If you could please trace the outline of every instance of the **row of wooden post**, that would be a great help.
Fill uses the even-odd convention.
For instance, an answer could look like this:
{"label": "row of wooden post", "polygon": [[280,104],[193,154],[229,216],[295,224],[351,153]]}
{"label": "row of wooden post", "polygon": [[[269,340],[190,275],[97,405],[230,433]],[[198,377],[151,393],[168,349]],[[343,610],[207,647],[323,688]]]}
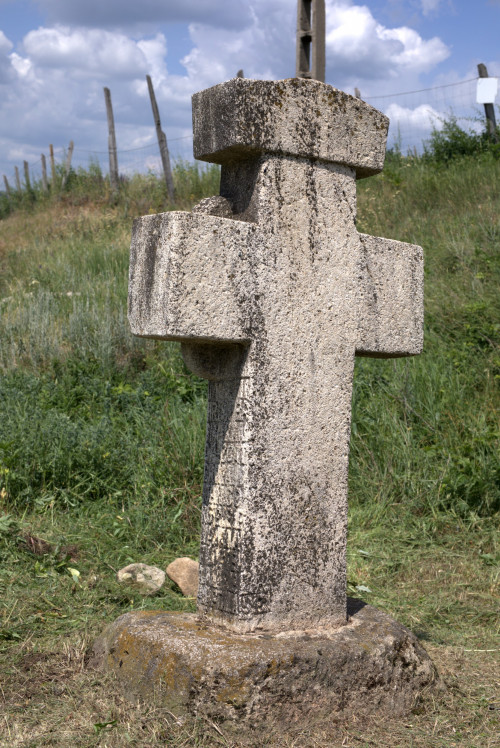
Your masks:
{"label": "row of wooden post", "polygon": [[[172,203],[174,199],[174,188],[169,154],[166,135],[162,130],[160,116],[151,78],[148,74],[146,77],[162,164],[169,199]],[[117,192],[119,185],[118,160],[114,120],[110,89],[105,86],[104,91],[109,134],[108,139],[110,182],[112,191]],[[498,141],[494,104],[484,104],[485,111],[487,132],[494,141]],[[67,153],[61,185],[62,190],[65,185],[69,174],[74,145],[71,140]],[[51,181],[51,189],[56,190],[56,172],[53,145],[50,145]],[[42,188],[44,192],[49,192],[45,154],[41,154],[42,172]],[[28,161],[24,161],[25,188],[30,191],[31,187]],[[22,191],[19,169],[15,165],[16,188],[18,192]],[[481,63],[478,67],[479,77],[486,78],[488,74],[486,66]],[[11,189],[7,177],[3,175],[4,184],[7,194],[11,195]],[[310,14],[310,6],[314,4],[311,0],[304,0],[303,4]],[[355,94],[357,98],[362,98],[359,89],[355,87]],[[307,73],[296,73],[308,78],[311,74],[308,69]],[[301,16],[299,2],[299,19],[306,15],[303,7]],[[238,76],[243,77],[243,71],[238,71]],[[318,7],[323,8],[322,2],[317,2]],[[301,57],[297,51],[297,60]],[[311,16],[307,16],[308,24]],[[317,76],[319,70],[314,70]]]}
{"label": "row of wooden post", "polygon": [[[148,74],[146,78],[152,107],[153,115],[167,191],[170,202],[174,201],[174,187],[166,134],[162,131],[160,116],[151,78]],[[117,149],[114,120],[110,89],[105,86],[104,91],[108,125],[108,140],[110,183],[113,192],[117,192],[119,185],[119,179]]]}
{"label": "row of wooden post", "polygon": [[[174,189],[172,173],[166,135],[161,128],[161,121],[151,78],[148,74],[146,77],[161,158],[169,200],[173,203],[174,197]],[[108,125],[108,144],[110,183],[113,194],[117,192],[119,185],[118,156],[110,88],[105,87],[104,92]],[[74,144],[71,140],[68,150],[61,185],[62,190],[65,185],[69,174]],[[44,192],[49,192],[49,185],[45,155],[41,154],[42,172],[42,188]],[[55,191],[56,181],[56,172],[53,145],[50,146],[51,179],[50,188]],[[28,161],[24,161],[24,170],[25,186],[27,191],[31,191],[31,186]],[[20,193],[22,189],[18,166],[15,166],[16,189]],[[11,188],[7,178],[4,174],[3,177],[4,183],[7,194],[11,195]]]}
{"label": "row of wooden post", "polygon": [[[53,145],[49,145],[51,172],[50,186],[47,176],[47,167],[45,154],[41,154],[42,174],[42,188],[45,193],[49,193],[49,189],[53,191],[57,190],[57,178],[54,153]],[[70,172],[72,156],[74,148],[74,144],[71,140],[70,142],[66,156],[63,174],[61,182],[61,189],[64,189],[66,183]],[[31,191],[31,185],[29,167],[28,161],[23,161],[25,189],[29,192]],[[15,172],[16,189],[19,194],[22,190],[21,181],[18,166],[14,166]],[[11,196],[11,188],[6,175],[2,175],[7,196]]]}

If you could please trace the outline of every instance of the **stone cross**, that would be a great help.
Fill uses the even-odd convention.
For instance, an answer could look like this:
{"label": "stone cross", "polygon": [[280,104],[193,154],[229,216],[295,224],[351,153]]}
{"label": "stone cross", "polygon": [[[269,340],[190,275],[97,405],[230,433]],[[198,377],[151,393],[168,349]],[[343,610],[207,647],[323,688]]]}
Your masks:
{"label": "stone cross", "polygon": [[356,178],[369,176],[383,169],[388,118],[364,102],[318,81],[294,79],[274,82],[236,78],[193,96],[194,156],[222,165],[220,196],[204,200],[191,212],[172,212],[143,217],[134,222],[130,264],[129,317],[135,335],[181,342],[186,365],[209,382],[198,610],[237,631],[273,631],[337,626],[346,622],[346,553],[348,461],[354,356],[395,357],[419,354],[422,344],[423,302],[422,250],[417,246],[358,233],[356,226]]}
{"label": "stone cross", "polygon": [[297,9],[296,60],[296,78],[311,78],[321,81],[325,81],[325,0],[298,0]]}

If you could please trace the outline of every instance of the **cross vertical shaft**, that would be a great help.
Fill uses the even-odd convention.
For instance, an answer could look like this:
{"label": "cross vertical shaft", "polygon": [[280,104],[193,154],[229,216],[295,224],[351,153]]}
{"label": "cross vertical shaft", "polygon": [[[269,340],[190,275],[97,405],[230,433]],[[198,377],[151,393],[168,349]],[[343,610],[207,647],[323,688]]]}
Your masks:
{"label": "cross vertical shaft", "polygon": [[[253,191],[257,224],[266,226],[266,242],[256,243],[252,258],[251,321],[246,333],[252,343],[242,351],[242,367],[236,380],[232,370],[210,385],[202,524],[199,608],[214,618],[239,620],[239,629],[256,626],[293,628],[318,623],[333,626],[346,622],[345,557],[347,514],[347,465],[349,444],[351,387],[357,331],[354,304],[347,315],[339,312],[356,296],[356,268],[358,241],[354,226],[355,170],[330,163],[319,168],[308,159],[287,159],[265,154],[254,166]],[[241,169],[224,165],[220,192],[237,205],[240,201]],[[331,214],[322,209],[334,201],[337,209]],[[297,184],[304,185],[304,195],[297,200]],[[303,302],[314,288],[311,305]]]}

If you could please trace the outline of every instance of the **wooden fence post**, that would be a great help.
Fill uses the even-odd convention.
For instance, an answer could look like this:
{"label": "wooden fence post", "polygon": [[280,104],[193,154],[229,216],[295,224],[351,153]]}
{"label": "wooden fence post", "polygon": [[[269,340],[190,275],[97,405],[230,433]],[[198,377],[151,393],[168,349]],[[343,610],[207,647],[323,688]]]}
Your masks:
{"label": "wooden fence post", "polygon": [[24,168],[25,186],[27,191],[30,192],[31,190],[30,176],[29,169],[29,165],[27,161],[24,161],[23,164]]}
{"label": "wooden fence post", "polygon": [[15,166],[15,172],[16,188],[19,193],[22,191],[21,183],[19,174],[19,170],[17,166]]}
{"label": "wooden fence post", "polygon": [[64,173],[61,185],[61,189],[64,189],[66,183],[68,178],[71,166],[71,162],[74,146],[74,142],[70,141],[66,157],[65,165],[64,169]]}
{"label": "wooden fence post", "polygon": [[56,190],[57,179],[55,163],[54,152],[53,146],[51,143],[49,146],[50,155],[51,171],[51,186],[52,192]]}
{"label": "wooden fence post", "polygon": [[[485,103],[484,107],[486,119],[487,131],[489,135],[496,144],[498,142],[498,138],[496,128],[496,123],[495,112],[493,103]],[[478,66],[478,73],[480,78],[489,78],[486,66],[481,63]]]}
{"label": "wooden fence post", "polygon": [[148,74],[146,77],[151,103],[159,147],[166,184],[169,201],[173,203],[174,197],[174,187],[166,136],[161,127],[161,121],[151,78]]}
{"label": "wooden fence post", "polygon": [[7,178],[6,175],[3,175],[3,178],[6,192],[9,197],[10,197],[11,193],[10,186]]}
{"label": "wooden fence post", "polygon": [[42,176],[42,186],[44,193],[48,193],[48,185],[47,174],[46,159],[44,154],[41,154]]}
{"label": "wooden fence post", "polygon": [[119,184],[118,163],[114,121],[110,89],[104,86],[104,91],[108,125],[108,143],[109,157],[110,183],[112,191],[115,192],[118,190]]}

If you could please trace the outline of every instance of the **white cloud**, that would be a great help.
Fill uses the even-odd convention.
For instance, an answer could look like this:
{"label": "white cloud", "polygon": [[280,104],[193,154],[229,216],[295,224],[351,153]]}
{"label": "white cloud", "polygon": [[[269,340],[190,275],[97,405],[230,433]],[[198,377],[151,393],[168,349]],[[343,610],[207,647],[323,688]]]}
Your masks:
{"label": "white cloud", "polygon": [[424,15],[429,15],[438,8],[442,1],[443,0],[421,0],[422,11]]}
{"label": "white cloud", "polygon": [[35,66],[42,68],[62,69],[76,77],[83,77],[91,74],[99,78],[128,78],[148,72],[148,67],[146,55],[136,42],[122,34],[98,29],[71,29],[67,27],[56,27],[54,28],[42,28],[28,33],[24,40],[24,49]]}
{"label": "white cloud", "polygon": [[[190,139],[176,141],[191,133],[191,94],[235,75],[241,67],[248,78],[285,78],[295,74],[296,0],[237,0],[227,3],[211,0],[98,0],[39,0],[39,4],[56,23],[28,32],[21,47],[14,52],[11,44],[0,31],[0,84],[8,77],[13,85],[3,86],[0,101],[0,161],[11,160],[9,154],[23,153],[25,159],[35,158],[50,143],[66,146],[70,139],[75,140],[75,158],[94,150],[107,151],[107,132],[103,85],[111,87],[119,151],[156,143],[145,76],[152,75],[163,124],[174,154],[182,145],[182,155],[189,156]],[[351,92],[356,84],[366,97],[419,87],[418,75],[429,70],[448,55],[447,47],[440,39],[425,39],[408,27],[390,28],[379,23],[367,6],[345,0],[327,0],[327,82]],[[181,67],[171,56],[179,26],[164,26],[147,35],[137,29],[148,20],[189,21],[190,47],[186,47]],[[153,151],[144,153],[144,161],[157,158]]]}
{"label": "white cloud", "polygon": [[283,78],[293,76],[295,69],[295,32],[296,20],[295,11],[288,0],[251,0],[248,5],[251,10],[251,23],[237,34],[221,28],[215,32],[211,27],[201,24],[190,24],[190,35],[194,45],[189,54],[183,59],[190,79],[200,84],[199,88],[233,77],[239,69],[243,69],[246,77],[261,78]]}
{"label": "white cloud", "polygon": [[408,130],[409,128],[420,133],[430,133],[432,128],[441,129],[444,115],[428,105],[421,105],[413,109],[403,107],[394,103],[389,105],[385,111],[390,120],[391,128],[395,129],[398,125]]}
{"label": "white cloud", "polygon": [[202,23],[215,27],[237,30],[243,28],[249,23],[251,16],[251,4],[241,0],[229,0],[225,2],[218,0],[139,0],[65,0],[37,0],[40,7],[47,15],[49,20],[54,23],[93,27],[121,28],[144,27],[151,29],[153,24],[164,23]]}
{"label": "white cloud", "polygon": [[415,147],[421,152],[423,142],[429,139],[432,131],[442,129],[444,121],[447,117],[447,113],[439,111],[427,104],[420,105],[412,108],[393,103],[384,109],[384,113],[389,117],[390,121],[388,141],[388,147],[398,146],[402,153],[406,154],[409,150],[413,151]]}
{"label": "white cloud", "polygon": [[167,47],[166,40],[163,34],[158,34],[152,39],[144,39],[137,42],[137,46],[144,56],[148,69],[150,75],[157,81],[166,77],[167,73],[166,61],[167,55]]}
{"label": "white cloud", "polygon": [[[386,87],[388,79],[407,77],[412,86],[419,73],[430,70],[450,54],[448,47],[437,37],[426,41],[415,31],[407,27],[388,28],[377,22],[367,5],[354,5],[346,0],[327,0],[326,54],[327,58],[327,80],[337,86],[356,85],[376,81]],[[250,0],[249,5],[252,11],[252,22],[238,33],[197,23],[189,25],[193,48],[183,60],[191,80],[199,82],[201,87],[232,76],[242,67],[247,77],[276,78],[293,76],[295,68],[295,3],[292,8],[289,0]]]}
{"label": "white cloud", "polygon": [[13,45],[11,41],[5,36],[4,32],[0,30],[0,55],[3,55],[8,53],[13,47]]}
{"label": "white cloud", "polygon": [[327,18],[327,72],[345,80],[369,81],[379,79],[384,81],[398,77],[405,73],[417,74],[431,69],[449,55],[450,51],[440,39],[436,38],[426,41],[415,31],[407,27],[388,28],[377,22],[368,7],[329,0]]}
{"label": "white cloud", "polygon": [[31,61],[27,58],[22,57],[16,53],[12,53],[10,56],[10,60],[12,68],[17,73],[20,78],[27,78],[33,70],[33,66]]}
{"label": "white cloud", "polygon": [[431,69],[444,60],[449,56],[450,52],[448,48],[439,38],[435,37],[427,41],[423,40],[416,31],[407,27],[392,29],[380,29],[380,37],[385,40],[397,40],[402,44],[403,48],[400,52],[392,56],[391,62],[400,66],[404,69],[410,69],[414,72],[426,72]]}
{"label": "white cloud", "polygon": [[11,78],[11,62],[9,54],[14,46],[0,29],[0,85],[7,83]]}

